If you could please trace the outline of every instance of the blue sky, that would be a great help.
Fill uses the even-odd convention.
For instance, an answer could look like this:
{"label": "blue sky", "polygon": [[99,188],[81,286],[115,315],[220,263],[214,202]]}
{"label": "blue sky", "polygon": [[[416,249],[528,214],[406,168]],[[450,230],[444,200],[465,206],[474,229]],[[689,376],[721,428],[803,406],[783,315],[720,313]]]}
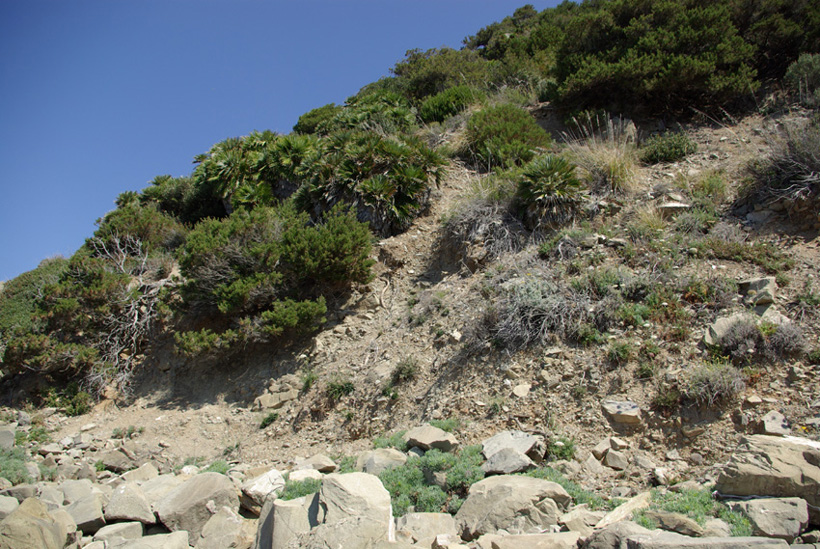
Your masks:
{"label": "blue sky", "polygon": [[[123,191],[144,189],[157,174],[185,175],[191,173],[193,157],[225,138],[265,129],[288,133],[300,114],[329,102],[341,103],[364,85],[388,74],[409,48],[460,47],[462,38],[522,7],[526,0],[275,0],[1,0],[0,5],[0,145],[2,205],[0,216],[0,281],[36,267],[42,259],[56,255],[70,256],[95,229],[95,221],[114,207],[114,199]],[[557,0],[530,1],[539,11],[556,4]]]}

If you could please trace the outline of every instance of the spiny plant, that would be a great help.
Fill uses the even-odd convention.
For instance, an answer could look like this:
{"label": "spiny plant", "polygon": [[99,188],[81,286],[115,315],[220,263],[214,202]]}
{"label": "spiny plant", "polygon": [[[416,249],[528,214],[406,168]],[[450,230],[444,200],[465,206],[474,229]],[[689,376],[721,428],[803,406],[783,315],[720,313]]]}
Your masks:
{"label": "spiny plant", "polygon": [[518,184],[517,195],[527,211],[528,216],[536,221],[542,220],[550,224],[561,224],[570,221],[577,213],[585,198],[585,187],[575,174],[576,166],[563,157],[554,155],[546,155],[535,159],[523,168]]}

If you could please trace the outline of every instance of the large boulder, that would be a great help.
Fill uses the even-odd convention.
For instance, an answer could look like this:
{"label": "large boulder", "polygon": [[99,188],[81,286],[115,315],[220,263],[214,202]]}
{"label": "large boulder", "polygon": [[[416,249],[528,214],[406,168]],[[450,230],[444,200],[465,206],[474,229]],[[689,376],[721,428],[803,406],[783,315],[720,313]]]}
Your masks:
{"label": "large boulder", "polygon": [[492,454],[481,467],[486,475],[502,474],[503,475],[527,471],[536,467],[535,463],[525,454],[514,448],[506,447]]}
{"label": "large boulder", "polygon": [[557,483],[544,480],[512,475],[502,475],[485,479],[471,486],[468,496],[455,516],[460,528],[462,537],[467,540],[473,540],[484,534],[493,533],[502,529],[510,533],[526,533],[535,528],[542,530],[558,523],[559,507],[564,508],[570,503],[571,499],[567,492]]}
{"label": "large boulder", "polygon": [[118,543],[109,544],[107,549],[189,549],[189,536],[187,531],[178,531],[168,534],[153,535],[131,540],[125,540]]}
{"label": "large boulder", "polygon": [[33,498],[25,499],[11,514],[0,522],[0,549],[36,548],[41,549],[62,549],[65,542],[65,534],[57,521],[51,516],[43,503]]}
{"label": "large boulder", "polygon": [[[330,474],[324,478],[321,489],[316,497],[316,503],[311,503],[308,508],[308,521],[312,527],[308,533],[298,535],[288,541],[287,547],[313,548],[342,547],[348,549],[369,548],[380,542],[393,541],[393,522],[390,495],[377,477],[364,473],[349,473],[347,474]],[[278,541],[277,531],[280,527],[279,517],[274,513],[273,526],[273,539]],[[304,527],[304,514],[300,509],[296,509],[296,516],[298,529]],[[314,522],[310,517],[314,505],[317,510],[315,521],[319,523],[314,527]],[[280,545],[273,545],[277,549]]]}
{"label": "large boulder", "polygon": [[114,491],[104,509],[104,517],[107,522],[120,521],[136,521],[146,524],[152,524],[156,523],[156,518],[153,511],[140,486],[133,482],[128,482],[117,487]]}
{"label": "large boulder", "polygon": [[399,518],[396,525],[397,537],[402,537],[406,538],[413,544],[424,547],[430,547],[438,535],[443,534],[449,534],[456,538],[458,533],[456,521],[449,513],[408,513]]}
{"label": "large boulder", "polygon": [[249,549],[254,541],[254,536],[250,526],[250,522],[228,507],[222,507],[216,514],[211,517],[202,529],[200,536],[194,545],[199,549]]}
{"label": "large boulder", "polygon": [[232,482],[226,476],[216,473],[202,473],[191,478],[170,492],[157,504],[156,511],[161,522],[171,531],[185,530],[189,533],[191,540],[198,540],[203,527],[217,510],[224,506],[234,511],[238,510],[239,504],[237,493]]}
{"label": "large boulder", "polygon": [[380,448],[362,454],[357,461],[357,469],[366,473],[378,476],[383,471],[404,465],[407,460],[407,456],[402,452],[393,448]]}
{"label": "large boulder", "polygon": [[737,448],[719,475],[715,489],[720,493],[726,495],[750,496],[795,497],[804,499],[809,505],[812,522],[820,522],[820,479],[820,442],[798,437],[775,437],[763,435],[750,435],[742,438]]}
{"label": "large boulder", "polygon": [[576,549],[580,534],[577,532],[562,532],[558,533],[532,534],[501,536],[490,541],[492,549],[519,549],[523,548],[532,549]]}
{"label": "large boulder", "polygon": [[629,520],[621,520],[608,525],[595,531],[591,536],[587,538],[583,546],[584,549],[626,549],[628,537],[635,534],[648,534],[652,531]]}
{"label": "large boulder", "polygon": [[482,442],[482,452],[486,459],[490,459],[495,453],[505,448],[512,448],[523,454],[527,455],[532,461],[539,462],[543,459],[546,452],[546,443],[543,436],[530,434],[522,431],[514,430],[509,430],[498,433]]}
{"label": "large boulder", "polygon": [[68,505],[65,509],[71,516],[79,529],[85,534],[93,534],[106,524],[103,511],[103,497],[99,494],[93,493],[78,500]]}
{"label": "large boulder", "polygon": [[425,424],[410,430],[404,435],[404,439],[407,443],[409,447],[418,447],[423,450],[438,449],[445,452],[449,452],[455,450],[459,444],[458,440],[450,433],[429,424]]}
{"label": "large boulder", "polygon": [[268,497],[275,497],[284,490],[285,482],[283,475],[276,469],[272,469],[261,475],[250,479],[242,483],[240,501],[242,507],[259,516],[262,507]]}
{"label": "large boulder", "polygon": [[809,520],[809,514],[807,502],[800,498],[765,498],[738,502],[733,502],[729,504],[732,509],[740,512],[748,518],[752,525],[754,535],[784,539],[790,543],[807,528]]}

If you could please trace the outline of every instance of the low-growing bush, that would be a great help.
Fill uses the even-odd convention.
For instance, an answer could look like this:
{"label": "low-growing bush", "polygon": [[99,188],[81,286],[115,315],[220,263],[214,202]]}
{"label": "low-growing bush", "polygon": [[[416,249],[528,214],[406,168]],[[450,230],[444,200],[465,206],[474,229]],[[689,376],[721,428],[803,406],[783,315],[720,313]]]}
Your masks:
{"label": "low-growing bush", "polygon": [[585,187],[575,174],[576,166],[563,157],[554,155],[547,155],[535,159],[523,168],[518,184],[517,196],[526,212],[530,226],[536,226],[542,222],[552,225],[561,224],[571,221],[577,214],[585,199]]}
{"label": "low-growing bush", "polygon": [[572,498],[573,503],[577,505],[586,504],[590,510],[612,510],[617,506],[612,500],[606,500],[594,493],[584,489],[576,483],[568,479],[558,471],[550,467],[540,467],[529,471],[525,475],[531,477],[550,481],[558,484],[563,487]]}
{"label": "low-growing bush", "polygon": [[801,328],[791,323],[774,324],[764,323],[758,323],[752,318],[744,320],[740,320],[734,323],[717,343],[721,355],[729,357],[737,364],[746,364],[756,361],[765,361],[772,362],[789,358],[799,357],[807,351],[807,342]]}
{"label": "low-growing bush", "polygon": [[263,430],[278,420],[279,414],[276,412],[271,412],[263,418],[260,424],[259,428]]}
{"label": "low-growing bush", "polygon": [[14,447],[10,449],[0,448],[0,477],[8,480],[13,485],[30,482],[30,477],[28,471],[25,466],[26,462],[25,457],[25,452],[20,448]]}
{"label": "low-growing bush", "polygon": [[606,358],[613,367],[619,367],[628,363],[634,357],[634,350],[631,343],[624,341],[610,343],[606,351]]}
{"label": "low-growing bush", "polygon": [[686,133],[680,132],[669,132],[662,134],[654,135],[644,142],[640,151],[640,159],[643,163],[648,164],[669,163],[678,161],[697,151],[697,145],[690,139]]}
{"label": "low-growing bush", "polygon": [[417,359],[411,356],[407,356],[396,364],[391,374],[391,384],[396,385],[413,381],[417,377],[419,368]]}
{"label": "low-growing bush", "polygon": [[[723,503],[716,501],[708,489],[672,491],[660,488],[656,488],[651,490],[651,498],[649,510],[658,510],[673,513],[679,513],[689,517],[702,526],[708,519],[719,518],[730,525],[732,536],[752,536],[752,529],[751,524],[747,518],[739,512],[733,511]],[[658,524],[642,511],[637,511],[636,516],[636,521],[643,526],[652,529],[658,528]]]}
{"label": "low-growing bush", "polygon": [[537,149],[544,149],[550,146],[551,138],[535,121],[533,117],[524,110],[509,104],[503,104],[498,106],[485,108],[472,116],[467,125],[467,156],[483,169],[488,170],[497,167],[509,167],[526,163],[533,159]]}
{"label": "low-growing bush", "polygon": [[547,448],[546,457],[549,461],[566,460],[570,461],[574,459],[575,451],[575,441],[570,437],[561,435],[550,438]]}
{"label": "low-growing bush", "polygon": [[284,489],[278,498],[285,500],[290,500],[316,493],[320,490],[322,483],[321,479],[306,479],[302,481],[295,481],[287,480]]}
{"label": "low-growing bush", "polygon": [[293,128],[294,131],[301,134],[316,134],[321,128],[326,126],[339,112],[343,107],[331,103],[321,107],[315,108],[300,116]]}
{"label": "low-growing bush", "polygon": [[384,448],[394,448],[403,451],[407,449],[407,444],[404,438],[406,431],[402,430],[388,436],[377,437],[373,439],[373,444],[375,449]]}
{"label": "low-growing bush", "polygon": [[[416,512],[446,512],[455,513],[459,508],[471,485],[485,477],[480,467],[483,460],[480,446],[469,446],[456,453],[445,453],[435,449],[430,450],[420,457],[410,457],[404,465],[382,472],[379,476],[391,496],[394,516],[401,516],[407,513],[410,506],[414,506]],[[433,483],[435,473],[444,473],[446,480],[443,488]]]}
{"label": "low-growing bush", "polygon": [[569,157],[578,165],[583,179],[594,193],[607,194],[623,194],[629,192],[634,185],[634,180],[637,170],[637,156],[635,144],[635,129],[631,122],[620,118],[602,117],[597,116],[573,120],[578,131],[564,136],[569,150]]}
{"label": "low-growing bush", "polygon": [[742,392],[745,388],[745,381],[740,371],[731,363],[719,361],[714,361],[694,367],[689,373],[683,385],[683,392],[684,396],[700,404],[711,406],[717,403],[730,400]]}
{"label": "low-growing bush", "polygon": [[336,377],[328,382],[326,389],[326,393],[329,398],[333,400],[338,400],[352,393],[355,387],[350,379],[340,377]]}
{"label": "low-growing bush", "polygon": [[[794,202],[814,200],[820,195],[820,116],[815,116],[808,121],[787,123],[783,125],[783,137],[772,144],[772,151],[768,158],[754,161],[750,167],[754,179],[742,190],[738,200],[742,203],[753,204],[776,200],[785,200]],[[817,211],[809,209],[809,213]]]}
{"label": "low-growing bush", "polygon": [[425,123],[436,122],[442,122],[447,118],[463,111],[475,100],[475,93],[467,86],[461,86],[450,88],[424,100],[419,111],[419,115]]}

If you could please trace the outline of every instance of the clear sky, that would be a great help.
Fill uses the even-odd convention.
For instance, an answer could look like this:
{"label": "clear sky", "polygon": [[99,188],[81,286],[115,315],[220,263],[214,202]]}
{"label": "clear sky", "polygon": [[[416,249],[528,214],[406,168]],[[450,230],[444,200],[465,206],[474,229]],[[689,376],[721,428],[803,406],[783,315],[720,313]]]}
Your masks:
{"label": "clear sky", "polygon": [[42,259],[56,255],[70,256],[95,229],[95,221],[113,208],[115,199],[122,191],[144,189],[157,174],[186,175],[192,171],[192,158],[225,138],[266,129],[288,134],[301,113],[331,102],[342,103],[366,84],[388,74],[409,48],[460,47],[462,39],[529,2],[539,11],[557,4],[557,0],[152,0],[0,0],[0,207],[0,281],[36,267]]}

